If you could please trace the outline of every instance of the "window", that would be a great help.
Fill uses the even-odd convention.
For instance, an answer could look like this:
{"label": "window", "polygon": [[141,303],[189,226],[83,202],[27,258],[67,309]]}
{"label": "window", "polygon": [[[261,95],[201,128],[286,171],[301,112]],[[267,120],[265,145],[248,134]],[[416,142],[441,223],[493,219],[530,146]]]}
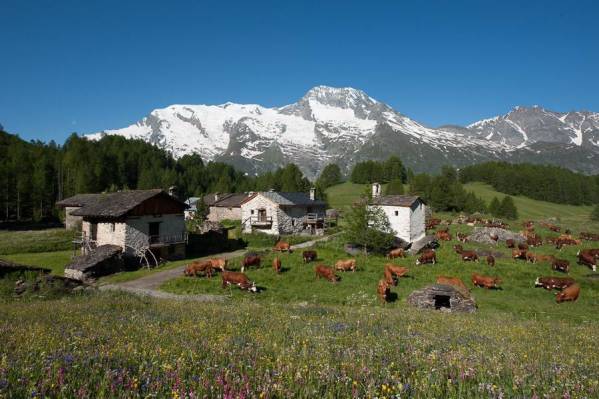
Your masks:
{"label": "window", "polygon": [[394,212],[396,217],[397,215],[398,217],[399,213],[397,210]]}
{"label": "window", "polygon": [[252,208],[251,212],[252,216],[254,214],[254,210]]}
{"label": "window", "polygon": [[115,223],[110,223],[109,230],[110,232],[114,232],[115,230]]}
{"label": "window", "polygon": [[295,224],[295,219],[292,219],[292,225],[294,228]]}

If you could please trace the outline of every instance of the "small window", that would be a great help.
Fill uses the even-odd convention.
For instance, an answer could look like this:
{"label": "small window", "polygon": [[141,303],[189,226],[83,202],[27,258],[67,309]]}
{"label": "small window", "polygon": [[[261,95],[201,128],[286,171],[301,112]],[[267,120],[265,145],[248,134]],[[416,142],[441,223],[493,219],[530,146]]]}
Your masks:
{"label": "small window", "polygon": [[395,216],[397,216],[399,215],[399,212],[396,210],[395,212],[394,210]]}
{"label": "small window", "polygon": [[295,219],[292,219],[292,225],[294,228],[295,224]]}
{"label": "small window", "polygon": [[115,223],[111,223],[110,226],[110,232],[114,232],[115,230]]}
{"label": "small window", "polygon": [[251,214],[253,215],[254,214],[254,210],[251,210]]}

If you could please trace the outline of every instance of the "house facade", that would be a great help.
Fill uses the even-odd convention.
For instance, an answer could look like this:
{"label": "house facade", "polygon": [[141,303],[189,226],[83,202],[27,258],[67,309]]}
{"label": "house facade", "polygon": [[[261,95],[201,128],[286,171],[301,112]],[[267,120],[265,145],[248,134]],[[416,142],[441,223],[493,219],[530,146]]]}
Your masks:
{"label": "house facade", "polygon": [[309,193],[292,193],[271,191],[254,193],[248,196],[241,205],[241,221],[243,233],[260,232],[271,235],[292,234],[319,234],[324,232],[326,213],[326,203],[314,198],[314,189]]}
{"label": "house facade", "polygon": [[384,212],[388,219],[395,236],[407,242],[415,242],[425,237],[425,224],[426,204],[419,196],[399,195],[381,195],[381,185],[375,182],[372,187],[372,199],[370,207],[378,207]]}
{"label": "house facade", "polygon": [[139,190],[102,194],[93,194],[94,197],[88,197],[86,204],[72,211],[71,215],[75,217],[81,217],[81,225],[82,241],[84,248],[91,249],[106,245],[115,245],[121,247],[124,254],[135,255],[141,250],[145,251],[149,250],[156,258],[171,259],[184,258],[187,238],[184,216],[185,204],[167,193],[159,190]]}
{"label": "house facade", "polygon": [[207,207],[209,211],[207,218],[210,221],[215,222],[219,222],[223,220],[241,220],[241,204],[249,195],[245,193],[210,193],[212,194],[207,194],[202,197],[191,197],[185,202],[191,207],[184,212],[186,220],[193,217],[193,213],[197,210],[197,205],[202,198]]}

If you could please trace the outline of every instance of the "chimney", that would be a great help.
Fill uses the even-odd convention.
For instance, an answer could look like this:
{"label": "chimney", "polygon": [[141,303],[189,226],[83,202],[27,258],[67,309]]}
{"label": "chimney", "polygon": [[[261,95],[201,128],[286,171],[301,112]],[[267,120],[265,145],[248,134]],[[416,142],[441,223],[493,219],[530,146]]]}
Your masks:
{"label": "chimney", "polygon": [[219,193],[215,193],[214,196],[214,202],[217,202],[219,199]]}
{"label": "chimney", "polygon": [[254,193],[255,192],[251,191],[249,192],[248,193],[248,197],[250,197],[254,195]]}
{"label": "chimney", "polygon": [[170,186],[168,190],[168,194],[173,197],[177,198],[177,187],[175,186]]}
{"label": "chimney", "polygon": [[381,186],[380,184],[375,182],[375,183],[372,184],[372,197],[375,198],[379,197],[381,194]]}
{"label": "chimney", "polygon": [[310,200],[313,201],[315,200],[315,188],[313,187],[310,188],[310,194],[309,192],[310,198]]}

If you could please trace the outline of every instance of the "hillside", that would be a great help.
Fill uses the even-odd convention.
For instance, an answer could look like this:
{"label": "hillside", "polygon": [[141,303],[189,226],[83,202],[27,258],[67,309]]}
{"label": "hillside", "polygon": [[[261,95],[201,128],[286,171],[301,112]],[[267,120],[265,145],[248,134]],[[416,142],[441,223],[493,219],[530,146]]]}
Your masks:
{"label": "hillside", "polygon": [[[514,196],[513,198],[518,210],[520,219],[531,219],[536,220],[548,218],[556,218],[560,221],[576,229],[591,229],[599,230],[599,223],[590,223],[589,217],[592,210],[592,206],[577,206],[558,204],[542,201],[535,200],[522,196]],[[326,189],[330,206],[334,208],[342,209],[347,207],[368,189],[368,185],[346,182]],[[465,189],[473,192],[478,196],[484,199],[487,203],[494,197],[502,198],[505,194],[496,191],[489,185],[475,182],[464,185]]]}

